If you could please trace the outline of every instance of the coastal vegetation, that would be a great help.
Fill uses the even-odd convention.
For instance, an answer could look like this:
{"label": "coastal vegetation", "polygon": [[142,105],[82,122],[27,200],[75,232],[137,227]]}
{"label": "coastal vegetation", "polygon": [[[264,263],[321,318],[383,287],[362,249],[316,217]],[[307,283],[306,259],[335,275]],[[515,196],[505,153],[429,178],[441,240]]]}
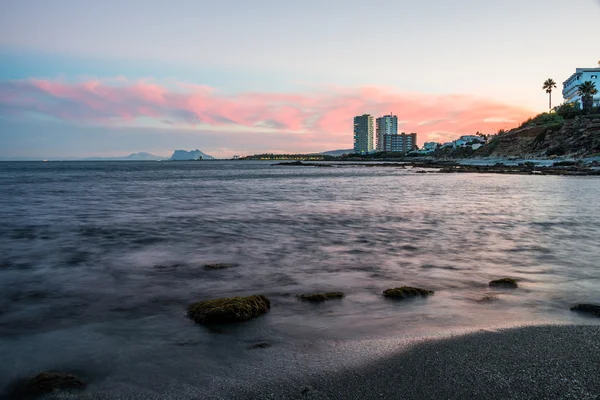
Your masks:
{"label": "coastal vegetation", "polygon": [[402,287],[386,289],[383,293],[384,297],[395,299],[404,299],[416,297],[426,297],[434,294],[434,291],[424,289],[415,287],[403,286]]}
{"label": "coastal vegetation", "polygon": [[192,304],[188,307],[188,317],[201,324],[229,323],[233,322],[244,321],[257,317],[269,311],[271,304],[269,299],[262,295],[253,295],[246,297],[222,298],[203,301]]}
{"label": "coastal vegetation", "polygon": [[328,292],[326,293],[320,293],[306,294],[298,295],[297,298],[302,301],[315,302],[321,302],[334,299],[340,299],[344,297],[344,293],[340,292]]}
{"label": "coastal vegetation", "polygon": [[552,92],[556,87],[556,83],[553,79],[549,78],[544,82],[542,89],[546,91],[549,95],[549,109],[552,109]]}
{"label": "coastal vegetation", "polygon": [[597,94],[598,92],[594,82],[590,81],[586,81],[578,86],[578,90],[577,95],[581,96],[583,108],[584,111],[589,113],[593,108],[593,96]]}

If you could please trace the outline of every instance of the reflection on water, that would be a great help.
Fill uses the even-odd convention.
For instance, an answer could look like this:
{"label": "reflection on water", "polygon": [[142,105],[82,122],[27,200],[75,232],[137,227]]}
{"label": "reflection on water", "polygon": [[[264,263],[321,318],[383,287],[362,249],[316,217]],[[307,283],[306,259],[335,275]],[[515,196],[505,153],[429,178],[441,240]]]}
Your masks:
{"label": "reflection on water", "polygon": [[[0,358],[6,361],[0,370],[0,387],[12,377],[61,365],[93,371],[114,383],[114,371],[121,371],[123,385],[157,376],[174,376],[188,367],[212,382],[245,357],[264,357],[271,349],[245,354],[248,343],[267,340],[293,353],[310,353],[316,342],[430,335],[473,327],[503,326],[526,323],[596,323],[567,310],[572,303],[599,301],[600,180],[596,178],[485,175],[421,174],[397,168],[298,168],[274,167],[262,162],[98,163],[0,163]],[[270,314],[239,327],[226,327],[220,336],[185,319],[185,305],[197,299],[263,293],[273,301]],[[402,303],[383,300],[382,290],[401,285],[420,286],[437,291],[432,298]],[[297,302],[295,294],[325,290],[345,291],[345,299],[318,305]],[[519,290],[489,289],[487,281],[506,276],[519,278]],[[230,270],[206,271],[201,266],[215,262],[236,263]],[[477,302],[485,295],[496,295],[498,302]],[[206,369],[198,368],[198,357]]]}

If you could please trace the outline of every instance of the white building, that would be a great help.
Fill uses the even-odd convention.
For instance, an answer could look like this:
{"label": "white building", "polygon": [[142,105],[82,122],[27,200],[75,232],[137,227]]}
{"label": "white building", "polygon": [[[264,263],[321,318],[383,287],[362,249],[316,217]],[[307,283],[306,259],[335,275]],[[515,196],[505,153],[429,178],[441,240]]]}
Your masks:
{"label": "white building", "polygon": [[595,83],[599,93],[594,96],[594,104],[596,105],[600,103],[600,60],[597,68],[577,68],[575,73],[570,76],[563,84],[563,88],[562,92],[565,103],[575,102],[579,102],[580,106],[582,106],[581,97],[577,95],[578,87],[581,84],[586,81],[590,81]]}
{"label": "white building", "polygon": [[438,146],[442,146],[437,142],[425,142],[423,146],[423,150],[430,151],[432,151],[436,150]]}
{"label": "white building", "polygon": [[396,115],[390,114],[377,118],[376,123],[376,140],[377,138],[376,147],[376,151],[385,151],[385,135],[397,135],[398,131],[398,124]]}
{"label": "white building", "polygon": [[373,117],[369,114],[364,114],[364,115],[354,117],[354,152],[357,154],[367,154],[373,152],[374,148],[374,130]]}

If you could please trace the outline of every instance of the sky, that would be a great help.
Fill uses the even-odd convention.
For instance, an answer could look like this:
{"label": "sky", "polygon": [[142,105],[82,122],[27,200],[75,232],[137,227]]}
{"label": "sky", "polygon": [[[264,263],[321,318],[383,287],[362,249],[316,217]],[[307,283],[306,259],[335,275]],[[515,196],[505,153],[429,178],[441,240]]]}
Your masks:
{"label": "sky", "polygon": [[516,126],[522,121],[548,108],[548,95],[541,89],[544,79],[553,78],[558,84],[552,103],[560,104],[562,84],[578,67],[595,67],[600,59],[600,0],[419,0],[305,0],[301,1],[251,0],[127,0],[1,0],[0,5],[0,158],[64,158],[118,156],[143,151],[168,157],[175,149],[197,149],[217,157],[262,153],[304,153],[353,148],[353,116],[364,114],[398,114],[399,131],[417,132],[419,145],[426,141],[446,141],[479,131],[487,134]]}

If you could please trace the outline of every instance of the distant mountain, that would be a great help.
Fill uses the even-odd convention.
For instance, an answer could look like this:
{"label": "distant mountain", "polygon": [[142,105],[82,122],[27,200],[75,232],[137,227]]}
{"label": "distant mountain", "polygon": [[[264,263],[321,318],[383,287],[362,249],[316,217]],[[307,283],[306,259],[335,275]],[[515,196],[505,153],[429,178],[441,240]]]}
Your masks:
{"label": "distant mountain", "polygon": [[209,155],[208,155],[197,149],[192,151],[180,150],[175,150],[173,154],[169,160],[175,161],[194,160],[201,158],[204,160],[212,160],[215,158]]}
{"label": "distant mountain", "polygon": [[159,156],[158,156],[145,152],[137,152],[139,153],[134,153],[126,157],[125,158],[125,159],[132,160],[162,160],[167,158]]}
{"label": "distant mountain", "polygon": [[86,161],[93,161],[98,160],[105,161],[103,160],[110,161],[150,161],[165,160],[165,157],[158,156],[145,152],[137,152],[139,153],[134,153],[124,157],[107,157],[103,158],[99,157],[92,157],[83,159]]}
{"label": "distant mountain", "polygon": [[350,154],[354,153],[354,150],[352,149],[348,149],[350,150],[335,150],[319,153],[320,155],[337,156],[341,156],[345,154]]}

